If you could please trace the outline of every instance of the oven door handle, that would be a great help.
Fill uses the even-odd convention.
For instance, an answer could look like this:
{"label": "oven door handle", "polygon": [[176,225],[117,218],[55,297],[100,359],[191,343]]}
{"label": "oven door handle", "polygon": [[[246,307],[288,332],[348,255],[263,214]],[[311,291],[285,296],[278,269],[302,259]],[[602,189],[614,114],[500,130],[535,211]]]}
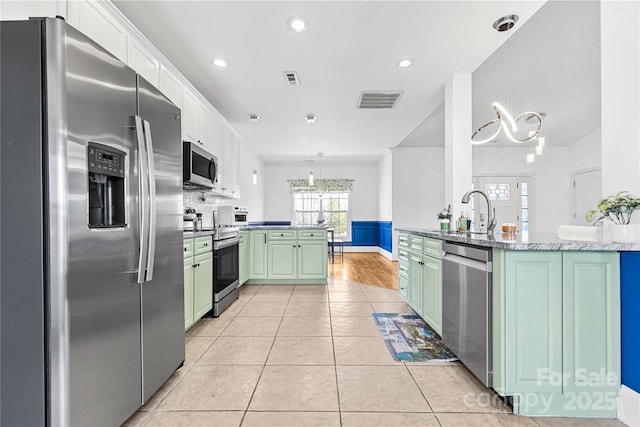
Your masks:
{"label": "oven door handle", "polygon": [[218,241],[214,241],[214,243],[213,250],[217,250],[225,248],[230,246],[237,245],[238,245],[240,241],[240,236],[229,239],[227,239]]}

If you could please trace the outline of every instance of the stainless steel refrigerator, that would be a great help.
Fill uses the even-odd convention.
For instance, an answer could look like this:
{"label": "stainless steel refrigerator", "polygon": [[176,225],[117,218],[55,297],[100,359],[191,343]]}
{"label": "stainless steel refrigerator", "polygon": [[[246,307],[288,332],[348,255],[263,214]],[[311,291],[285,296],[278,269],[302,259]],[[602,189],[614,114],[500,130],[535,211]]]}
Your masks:
{"label": "stainless steel refrigerator", "polygon": [[184,361],[184,332],[182,230],[182,168],[180,110],[142,77],[61,19],[34,19],[23,22],[0,22],[0,184],[0,280],[0,424],[4,426],[103,426],[120,425],[145,402]]}

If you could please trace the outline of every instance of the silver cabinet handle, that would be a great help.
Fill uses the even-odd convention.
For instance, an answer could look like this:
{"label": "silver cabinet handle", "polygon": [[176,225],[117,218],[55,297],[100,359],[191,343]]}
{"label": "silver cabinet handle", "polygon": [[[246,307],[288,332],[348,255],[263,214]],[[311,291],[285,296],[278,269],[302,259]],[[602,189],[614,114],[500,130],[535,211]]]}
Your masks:
{"label": "silver cabinet handle", "polygon": [[150,123],[145,120],[144,122],[144,126],[147,149],[148,173],[147,177],[149,189],[149,199],[148,203],[149,217],[149,232],[148,255],[146,269],[146,280],[151,281],[153,277],[155,256],[156,236],[156,219],[157,215],[156,202],[156,186],[155,177],[154,154],[151,132]]}

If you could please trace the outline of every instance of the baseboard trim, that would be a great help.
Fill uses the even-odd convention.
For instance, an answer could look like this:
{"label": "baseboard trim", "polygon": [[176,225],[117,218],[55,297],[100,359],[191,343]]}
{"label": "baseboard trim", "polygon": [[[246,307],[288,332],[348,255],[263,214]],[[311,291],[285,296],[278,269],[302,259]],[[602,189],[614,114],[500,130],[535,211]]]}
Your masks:
{"label": "baseboard trim", "polygon": [[631,427],[640,427],[640,394],[632,389],[622,384],[620,395],[617,400],[617,412],[619,420]]}
{"label": "baseboard trim", "polygon": [[377,253],[385,257],[390,260],[392,260],[392,253],[387,251],[379,246],[346,246],[346,244],[343,248],[344,252],[360,252],[373,253]]}

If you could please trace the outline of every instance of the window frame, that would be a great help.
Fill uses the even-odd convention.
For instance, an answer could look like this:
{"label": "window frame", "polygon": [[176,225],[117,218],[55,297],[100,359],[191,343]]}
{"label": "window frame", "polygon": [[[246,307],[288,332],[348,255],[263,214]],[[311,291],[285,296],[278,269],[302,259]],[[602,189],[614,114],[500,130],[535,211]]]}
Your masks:
{"label": "window frame", "polygon": [[296,208],[296,198],[300,197],[304,198],[306,197],[323,199],[327,197],[332,197],[338,195],[342,195],[346,196],[338,199],[346,199],[347,205],[346,211],[341,210],[337,211],[327,211],[323,210],[325,221],[324,225],[330,228],[330,224],[326,220],[328,213],[333,212],[345,212],[346,214],[345,234],[340,234],[336,233],[334,237],[337,239],[341,239],[347,241],[351,241],[351,192],[318,193],[314,192],[307,192],[303,193],[295,193],[291,195],[292,224],[297,226],[316,225],[318,224],[298,224],[297,219],[297,212],[310,213],[319,213],[319,210],[302,210],[298,211]]}

